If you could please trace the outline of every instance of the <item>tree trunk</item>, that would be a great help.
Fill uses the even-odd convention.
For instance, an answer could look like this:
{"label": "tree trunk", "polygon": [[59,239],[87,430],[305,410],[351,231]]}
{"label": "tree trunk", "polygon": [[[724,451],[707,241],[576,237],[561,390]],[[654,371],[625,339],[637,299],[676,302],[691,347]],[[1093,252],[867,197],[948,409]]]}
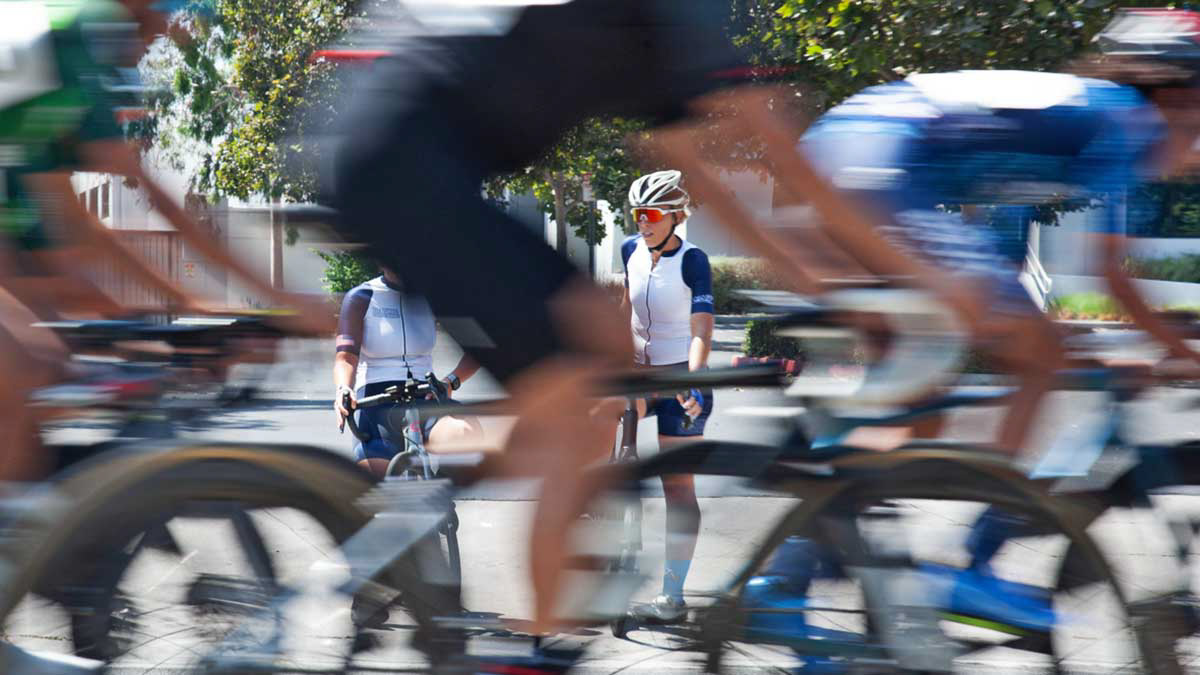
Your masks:
{"label": "tree trunk", "polygon": [[548,171],[545,176],[553,191],[556,229],[555,234],[555,248],[561,255],[567,255],[567,225],[565,197],[563,193],[565,188],[558,176]]}
{"label": "tree trunk", "polygon": [[282,289],[284,284],[283,271],[283,251],[284,237],[282,217],[276,211],[274,198],[270,198],[269,203],[270,245],[270,283],[273,288]]}

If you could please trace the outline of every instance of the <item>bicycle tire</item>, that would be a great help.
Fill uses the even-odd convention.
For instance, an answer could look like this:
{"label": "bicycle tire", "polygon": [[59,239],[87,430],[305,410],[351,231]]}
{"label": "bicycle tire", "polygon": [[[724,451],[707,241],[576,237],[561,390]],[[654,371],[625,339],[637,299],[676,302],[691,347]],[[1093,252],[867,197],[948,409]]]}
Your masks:
{"label": "bicycle tire", "polygon": [[1042,518],[1067,538],[1079,559],[1088,563],[1092,573],[1109,585],[1124,609],[1141,664],[1150,672],[1174,675],[1182,671],[1172,643],[1161,637],[1172,633],[1156,616],[1135,616],[1110,565],[1085,529],[1091,521],[1089,508],[1050,496],[1041,485],[1030,481],[996,458],[957,450],[909,448],[884,454],[851,455],[832,463],[853,473],[841,480],[796,482],[804,501],[792,508],[778,523],[729,586],[729,595],[707,614],[700,631],[709,672],[723,672],[726,643],[743,628],[744,614],[738,606],[747,584],[786,538],[797,532],[808,533],[819,529],[818,521],[827,514],[835,514],[848,503],[876,503],[887,500],[923,499],[998,502],[1016,510]]}
{"label": "bicycle tire", "polygon": [[[343,542],[369,521],[372,515],[356,502],[372,488],[370,477],[353,465],[325,451],[311,448],[212,444],[177,448],[159,452],[115,452],[80,467],[57,484],[52,498],[30,512],[19,515],[10,527],[26,536],[6,539],[0,547],[12,567],[0,595],[0,618],[5,621],[24,596],[52,584],[55,579],[71,579],[70,569],[82,560],[126,543],[153,524],[157,514],[178,512],[189,502],[228,502],[265,507],[279,506],[296,509],[314,518],[337,543]],[[426,544],[421,544],[388,569],[387,582],[400,591],[417,624],[413,640],[420,640],[428,655],[440,648],[454,652],[451,639],[442,640],[434,617],[451,615],[458,610],[457,588],[435,587],[421,581],[421,570],[441,559],[440,548],[434,556]]]}

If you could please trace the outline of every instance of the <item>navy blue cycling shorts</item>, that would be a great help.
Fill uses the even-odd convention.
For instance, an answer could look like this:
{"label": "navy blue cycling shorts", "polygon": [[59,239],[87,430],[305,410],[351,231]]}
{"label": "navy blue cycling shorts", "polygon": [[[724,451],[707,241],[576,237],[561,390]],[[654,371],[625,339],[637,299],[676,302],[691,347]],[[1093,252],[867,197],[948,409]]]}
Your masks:
{"label": "navy blue cycling shorts", "polygon": [[[647,408],[646,417],[656,416],[658,424],[658,434],[662,436],[681,437],[702,436],[713,408],[713,391],[709,389],[701,390],[703,401],[701,414],[693,421],[692,426],[685,428],[685,423],[688,417],[682,406],[674,396],[659,398],[650,398],[646,399]],[[686,363],[663,367],[686,369]]]}
{"label": "navy blue cycling shorts", "polygon": [[[364,442],[355,437],[354,448],[355,461],[360,462],[367,459],[380,459],[389,461],[404,448],[403,430],[405,406],[397,404],[368,407],[355,411],[355,420],[360,430],[371,436]],[[396,380],[368,384],[357,393],[358,398],[377,395],[389,387],[404,384]],[[438,416],[422,416],[421,422],[423,442],[428,442],[429,436],[434,426],[442,417]],[[426,402],[417,402],[417,407],[423,406]],[[451,404],[458,404],[453,401],[447,401]]]}

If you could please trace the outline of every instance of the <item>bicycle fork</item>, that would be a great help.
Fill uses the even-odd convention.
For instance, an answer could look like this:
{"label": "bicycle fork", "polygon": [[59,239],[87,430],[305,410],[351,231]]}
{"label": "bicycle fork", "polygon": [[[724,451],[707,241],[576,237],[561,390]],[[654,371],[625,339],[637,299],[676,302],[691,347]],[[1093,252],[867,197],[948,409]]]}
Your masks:
{"label": "bicycle fork", "polygon": [[[642,523],[643,511],[640,491],[636,491],[624,507],[622,515],[622,529],[621,533],[619,571],[630,572],[638,572],[638,560],[643,547],[642,532]],[[621,463],[636,461],[638,457],[636,437],[638,420],[635,405],[631,402],[622,416],[622,431],[619,445],[616,449],[614,461]]]}

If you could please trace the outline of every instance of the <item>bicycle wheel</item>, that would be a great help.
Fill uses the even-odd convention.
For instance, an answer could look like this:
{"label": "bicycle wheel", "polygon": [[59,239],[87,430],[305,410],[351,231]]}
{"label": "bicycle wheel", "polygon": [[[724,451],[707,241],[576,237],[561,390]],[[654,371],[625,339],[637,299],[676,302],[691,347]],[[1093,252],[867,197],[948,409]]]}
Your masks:
{"label": "bicycle wheel", "polygon": [[[16,531],[34,535],[4,541],[4,549],[15,569],[0,595],[0,609],[13,645],[29,651],[55,651],[101,659],[111,669],[163,668],[223,673],[341,670],[374,657],[350,618],[350,599],[345,590],[351,568],[338,549],[372,519],[362,500],[372,486],[369,476],[335,456],[315,450],[213,445],[149,454],[118,455],[83,468],[59,486],[55,497],[15,524]],[[438,633],[433,617],[453,614],[457,607],[456,588],[426,584],[427,571],[445,562],[427,537],[376,579],[401,595],[414,650],[390,653],[388,658],[422,671],[430,666]],[[62,618],[64,610],[85,627],[69,635]],[[79,617],[80,605],[101,609],[93,618]]]}
{"label": "bicycle wheel", "polygon": [[[1085,529],[1092,517],[1075,504],[1050,499],[1043,490],[993,459],[940,450],[911,450],[843,458],[833,464],[854,474],[844,480],[796,481],[792,487],[805,499],[784,518],[732,584],[730,593],[703,617],[702,632],[709,672],[729,672],[768,667],[801,672],[944,672],[948,671],[1041,672],[1181,672],[1171,644],[1163,639],[1162,622],[1133,610],[1119,581]],[[980,541],[979,517],[1005,518],[1002,536],[990,547]],[[1062,561],[1069,547],[1075,553],[1072,569],[1064,571]],[[978,553],[991,550],[981,563]]]}

